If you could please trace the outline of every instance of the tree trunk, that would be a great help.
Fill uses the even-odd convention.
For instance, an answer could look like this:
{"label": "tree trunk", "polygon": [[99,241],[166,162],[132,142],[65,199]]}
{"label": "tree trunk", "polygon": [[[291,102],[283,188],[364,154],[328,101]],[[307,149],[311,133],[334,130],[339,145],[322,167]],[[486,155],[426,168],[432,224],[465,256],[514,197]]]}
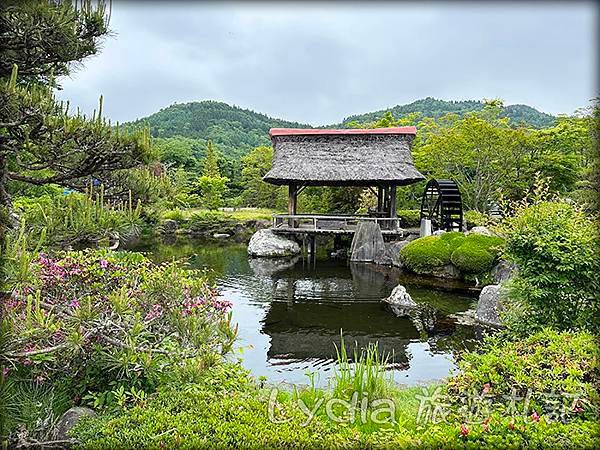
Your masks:
{"label": "tree trunk", "polygon": [[[4,228],[6,225],[10,228],[16,228],[18,225],[18,219],[15,215],[13,210],[12,199],[7,189],[8,179],[8,165],[4,156],[0,156],[0,208],[5,208],[7,216],[7,221],[0,219],[0,227]],[[0,235],[3,235],[4,230],[0,230]]]}

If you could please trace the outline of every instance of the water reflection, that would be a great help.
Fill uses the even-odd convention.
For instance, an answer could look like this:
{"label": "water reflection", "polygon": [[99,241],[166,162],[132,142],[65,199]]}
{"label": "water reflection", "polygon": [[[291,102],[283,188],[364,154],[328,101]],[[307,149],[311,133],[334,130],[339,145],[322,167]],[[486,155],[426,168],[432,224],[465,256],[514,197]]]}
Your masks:
{"label": "water reflection", "polygon": [[[469,309],[473,303],[473,296],[423,287],[423,280],[398,271],[364,264],[348,264],[339,261],[319,260],[315,264],[298,257],[294,259],[248,259],[244,245],[186,241],[173,244],[151,243],[137,249],[149,251],[157,260],[187,257],[191,268],[211,268],[222,296],[233,302],[233,318],[239,325],[239,340],[243,353],[243,362],[256,376],[263,375],[273,381],[303,383],[307,381],[306,372],[318,371],[320,384],[325,384],[335,364],[336,349],[334,344],[339,345],[341,332],[348,348],[376,343],[381,351],[389,355],[392,362],[390,369],[397,381],[409,384],[443,378],[454,368],[454,354],[468,346],[474,335],[471,327],[457,324],[449,315]],[[397,317],[379,301],[388,295],[400,280],[420,307],[407,317]]]}

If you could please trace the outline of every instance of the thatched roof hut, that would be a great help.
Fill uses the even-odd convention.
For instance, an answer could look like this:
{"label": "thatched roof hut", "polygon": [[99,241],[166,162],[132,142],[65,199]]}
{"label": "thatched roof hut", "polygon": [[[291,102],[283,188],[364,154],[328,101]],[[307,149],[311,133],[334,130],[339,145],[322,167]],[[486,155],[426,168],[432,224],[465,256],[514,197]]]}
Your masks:
{"label": "thatched roof hut", "polygon": [[273,168],[265,175],[264,181],[274,184],[353,186],[406,185],[425,179],[414,167],[410,148],[416,133],[416,127],[398,127],[394,128],[330,130],[332,129],[271,129],[270,134],[274,148]]}

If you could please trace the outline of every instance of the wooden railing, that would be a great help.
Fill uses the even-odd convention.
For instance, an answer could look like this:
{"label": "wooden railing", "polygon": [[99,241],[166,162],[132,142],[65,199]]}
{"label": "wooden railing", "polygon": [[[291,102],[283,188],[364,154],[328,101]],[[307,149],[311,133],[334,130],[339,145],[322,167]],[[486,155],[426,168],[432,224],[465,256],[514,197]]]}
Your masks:
{"label": "wooden railing", "polygon": [[400,218],[335,215],[308,215],[300,214],[296,215],[282,214],[275,214],[273,217],[273,229],[306,231],[325,232],[354,232],[359,222],[373,222],[379,225],[382,230],[389,231],[396,231],[400,230]]}

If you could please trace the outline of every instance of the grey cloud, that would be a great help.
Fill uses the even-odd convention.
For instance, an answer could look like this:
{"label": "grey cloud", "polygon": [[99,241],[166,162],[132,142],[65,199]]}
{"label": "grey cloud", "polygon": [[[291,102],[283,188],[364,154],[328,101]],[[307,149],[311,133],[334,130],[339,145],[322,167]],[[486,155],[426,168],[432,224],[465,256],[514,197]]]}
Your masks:
{"label": "grey cloud", "polygon": [[215,99],[253,109],[274,116],[318,125],[337,122],[347,115],[383,108],[429,96],[447,99],[479,99],[485,97],[501,97],[508,103],[526,103],[550,113],[571,113],[597,94],[596,78],[597,52],[595,41],[596,11],[593,3],[535,3],[523,5],[511,2],[479,6],[475,3],[353,3],[307,4],[247,3],[125,3],[114,1],[111,26],[116,36],[107,40],[102,53],[86,62],[85,67],[62,83],[64,90],[58,95],[89,112],[95,107],[99,94],[105,94],[105,113],[114,120],[125,121],[150,114],[175,102]]}

